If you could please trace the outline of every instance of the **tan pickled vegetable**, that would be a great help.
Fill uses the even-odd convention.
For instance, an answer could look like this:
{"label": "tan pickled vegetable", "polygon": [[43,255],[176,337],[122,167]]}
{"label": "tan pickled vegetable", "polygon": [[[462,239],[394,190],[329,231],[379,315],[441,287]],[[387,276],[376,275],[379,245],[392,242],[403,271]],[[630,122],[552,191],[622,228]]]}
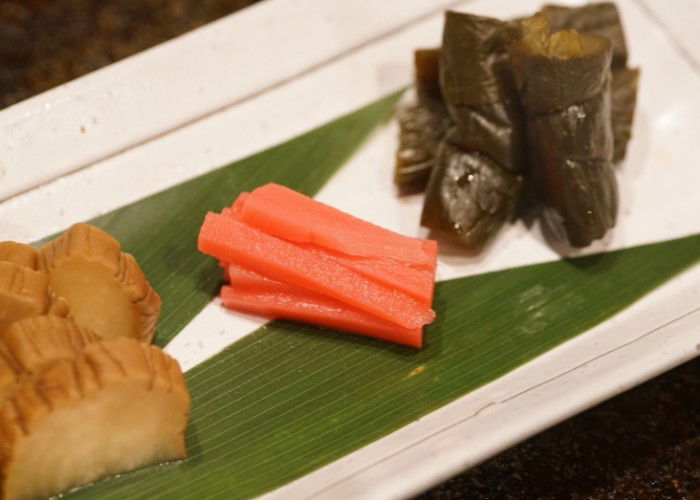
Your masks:
{"label": "tan pickled vegetable", "polygon": [[18,384],[29,379],[36,374],[56,361],[64,359],[71,360],[76,359],[84,346],[99,339],[96,335],[89,331],[78,327],[72,320],[51,315],[43,315],[26,318],[12,323],[10,327],[0,334],[0,406],[16,389]]}
{"label": "tan pickled vegetable", "polygon": [[121,252],[119,243],[107,233],[87,224],[76,224],[66,233],[37,250],[17,242],[0,242],[0,498],[7,500],[49,496],[103,476],[186,456],[184,433],[187,424],[190,401],[179,364],[157,347],[144,345],[152,339],[161,303],[132,256]]}
{"label": "tan pickled vegetable", "polygon": [[17,263],[6,261],[0,261],[0,333],[8,327],[15,321],[25,318],[45,314],[54,314],[65,317],[68,311],[66,302],[52,293],[48,286],[48,277],[45,273]]}
{"label": "tan pickled vegetable", "polygon": [[186,457],[184,434],[187,423],[190,401],[179,364],[159,349],[128,338],[88,343],[79,359],[58,361],[31,380],[25,381],[0,409],[0,475],[2,482],[2,496],[5,500],[45,497],[94,480],[101,476],[129,470],[149,464]]}
{"label": "tan pickled vegetable", "polygon": [[0,261],[10,262],[36,270],[37,268],[37,251],[31,246],[11,241],[2,241],[0,244]]}
{"label": "tan pickled vegetable", "polygon": [[132,255],[121,252],[118,241],[103,231],[87,224],[75,224],[68,232],[39,249],[38,267],[47,273],[50,288],[57,295],[69,301],[71,315],[79,325],[93,331],[104,338],[129,337],[149,343],[152,339],[160,309],[160,299],[152,288]]}

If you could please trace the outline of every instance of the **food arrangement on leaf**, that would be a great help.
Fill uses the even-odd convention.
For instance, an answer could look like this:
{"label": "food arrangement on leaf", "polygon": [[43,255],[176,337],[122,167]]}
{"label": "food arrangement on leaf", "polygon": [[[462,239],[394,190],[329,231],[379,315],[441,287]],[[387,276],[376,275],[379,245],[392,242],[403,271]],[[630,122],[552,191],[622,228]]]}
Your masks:
{"label": "food arrangement on leaf", "polygon": [[[574,8],[548,5],[527,19],[505,20],[447,11],[441,47],[415,50],[415,99],[398,110],[399,140],[393,180],[403,190],[425,190],[421,224],[460,243],[468,255],[481,253],[502,227],[516,218],[531,191],[538,200],[541,220],[559,240],[580,248],[604,237],[615,224],[619,204],[614,164],[624,159],[632,128],[640,70],[627,67],[628,52],[618,10],[611,2]],[[152,344],[162,303],[133,256],[123,252],[117,239],[89,224],[76,224],[62,235],[38,249],[16,242],[0,242],[0,498],[15,499],[49,496],[99,478],[148,465],[186,457],[185,433],[190,409],[190,397],[178,362]],[[198,251],[218,259],[226,283],[220,288],[220,301],[226,308],[271,319],[284,319],[367,336],[415,348],[423,347],[425,328],[437,317],[433,306],[438,250],[436,240],[409,237],[377,226],[277,184],[267,184],[242,194],[219,213],[207,212],[198,235]]]}

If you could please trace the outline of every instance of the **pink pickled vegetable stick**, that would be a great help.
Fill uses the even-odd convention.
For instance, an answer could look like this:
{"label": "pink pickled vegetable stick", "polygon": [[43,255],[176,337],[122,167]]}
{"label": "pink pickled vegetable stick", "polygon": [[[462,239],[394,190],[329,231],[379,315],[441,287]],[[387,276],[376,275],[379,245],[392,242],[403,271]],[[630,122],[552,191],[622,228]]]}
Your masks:
{"label": "pink pickled vegetable stick", "polygon": [[406,328],[415,329],[431,322],[435,316],[434,310],[400,292],[381,285],[344,266],[339,266],[335,260],[321,254],[311,252],[291,243],[254,229],[232,218],[209,212],[200,231],[198,245],[201,252],[225,261],[235,263],[270,278],[334,298],[351,306]]}
{"label": "pink pickled vegetable stick", "polygon": [[431,257],[425,253],[422,240],[401,235],[352,216],[283,186],[275,184],[268,184],[255,190],[247,196],[235,202],[242,222],[266,233],[290,241],[312,244],[349,255],[363,257],[387,258],[411,264],[431,266]]}
{"label": "pink pickled vegetable stick", "polygon": [[232,309],[264,316],[273,319],[288,319],[356,333],[414,347],[422,347],[422,328],[406,329],[355,309],[339,301],[310,292],[296,291],[298,292],[264,291],[224,286],[221,291],[221,299],[224,305]]}

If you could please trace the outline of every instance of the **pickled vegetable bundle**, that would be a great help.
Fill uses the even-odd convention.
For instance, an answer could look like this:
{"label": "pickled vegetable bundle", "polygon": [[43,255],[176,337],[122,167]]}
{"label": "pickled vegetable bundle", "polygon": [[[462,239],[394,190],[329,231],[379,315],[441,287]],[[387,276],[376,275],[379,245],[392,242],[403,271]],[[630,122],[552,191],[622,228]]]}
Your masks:
{"label": "pickled vegetable bundle", "polygon": [[11,499],[47,497],[107,475],[123,472],[147,465],[186,457],[185,435],[190,407],[190,399],[180,365],[159,348],[150,345],[160,310],[160,299],[131,255],[122,252],[118,241],[98,228],[85,224],[76,224],[70,230],[37,250],[27,245],[8,241],[0,243],[0,498]]}
{"label": "pickled vegetable bundle", "polygon": [[617,208],[617,185],[612,163],[624,159],[631,134],[639,71],[627,67],[628,50],[618,10],[612,2],[573,7],[548,5],[532,18],[509,21],[447,11],[441,48],[416,52],[416,100],[399,111],[400,141],[395,180],[400,187],[410,182],[423,182],[429,171],[421,223],[436,233],[447,234],[462,244],[469,253],[478,253],[507,221],[513,220],[523,203],[523,193],[531,190],[540,203],[542,222],[559,239],[579,248],[603,237],[615,224]]}
{"label": "pickled vegetable bundle", "polygon": [[229,308],[272,318],[288,319],[370,336],[415,347],[421,347],[423,326],[433,321],[435,314],[431,308],[436,268],[437,244],[433,241],[406,237],[361,220],[279,185],[269,184],[248,193],[242,193],[232,206],[220,214],[208,213],[201,228],[198,241],[199,250],[220,260],[229,284],[221,289],[221,302]]}

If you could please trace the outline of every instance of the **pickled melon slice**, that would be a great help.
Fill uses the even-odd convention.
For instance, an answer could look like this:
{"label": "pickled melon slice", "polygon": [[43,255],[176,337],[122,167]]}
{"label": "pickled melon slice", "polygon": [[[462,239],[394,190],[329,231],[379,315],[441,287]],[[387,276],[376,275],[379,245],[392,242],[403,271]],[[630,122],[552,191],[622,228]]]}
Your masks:
{"label": "pickled melon slice", "polygon": [[160,298],[150,286],[132,255],[121,252],[119,242],[107,233],[93,226],[81,223],[73,226],[65,234],[42,247],[39,251],[38,268],[48,271],[50,288],[59,296],[69,301],[71,315],[79,325],[93,331],[104,338],[131,337],[149,343],[153,336],[160,309]]}
{"label": "pickled melon slice", "polygon": [[13,322],[24,318],[43,314],[47,312],[51,304],[50,297],[47,290],[48,278],[47,274],[13,262],[0,261],[0,332],[4,331]]}
{"label": "pickled melon slice", "polygon": [[12,355],[8,352],[7,348],[4,344],[0,344],[0,406],[10,394],[15,387],[19,377],[20,370],[14,361]]}
{"label": "pickled melon slice", "polygon": [[100,477],[186,456],[184,434],[191,404],[179,364],[158,348],[127,338],[113,340],[101,340],[85,346],[81,359],[73,361],[59,361],[43,372],[35,380],[22,385],[0,410],[0,474],[2,498],[9,500],[49,496]]}
{"label": "pickled melon slice", "polygon": [[2,241],[0,244],[0,261],[12,262],[21,265],[34,269],[37,269],[37,251],[31,246],[11,241]]}
{"label": "pickled melon slice", "polygon": [[0,335],[0,405],[14,390],[18,384],[57,361],[64,359],[71,360],[76,359],[84,346],[99,339],[97,335],[79,327],[70,319],[49,315],[26,318],[15,322]]}

